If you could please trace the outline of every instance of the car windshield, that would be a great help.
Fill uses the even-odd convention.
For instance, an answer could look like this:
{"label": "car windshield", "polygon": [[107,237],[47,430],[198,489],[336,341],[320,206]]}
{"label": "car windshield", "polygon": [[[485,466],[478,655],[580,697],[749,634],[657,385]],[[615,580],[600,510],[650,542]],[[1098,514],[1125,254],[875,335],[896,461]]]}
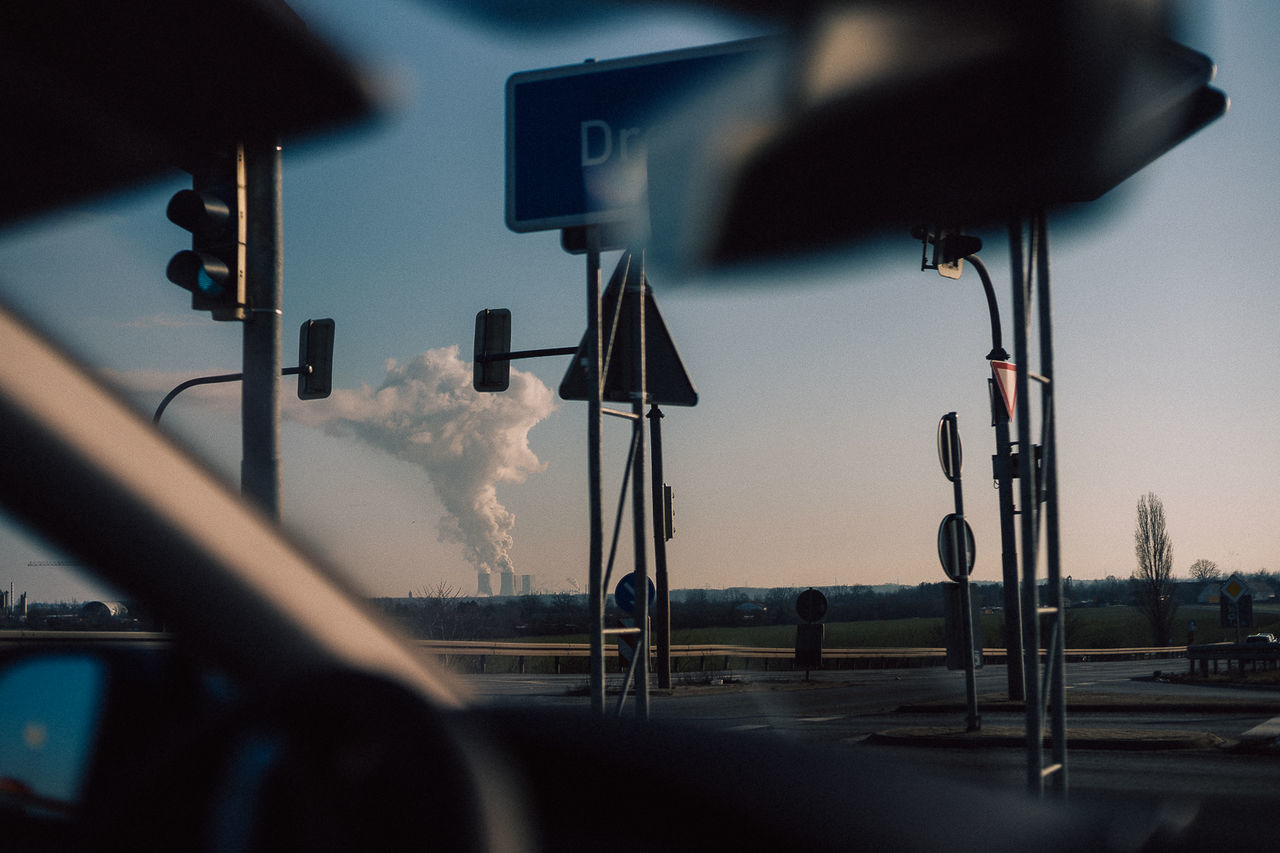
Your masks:
{"label": "car windshield", "polygon": [[[627,381],[608,377],[601,441],[599,529],[608,630],[633,626],[635,587],[618,587],[642,562],[651,577],[662,554],[671,658],[652,715],[850,743],[895,726],[886,717],[846,731],[833,721],[914,702],[909,692],[860,706],[846,697],[828,706],[797,699],[811,685],[922,679],[920,697],[961,718],[974,704],[1020,698],[1004,672],[1018,625],[1008,618],[1007,554],[1027,548],[1006,525],[1051,488],[1058,506],[1036,580],[1061,579],[1062,644],[1083,671],[1126,650],[1123,670],[1070,683],[1073,690],[1199,667],[1189,647],[1271,643],[1280,627],[1279,457],[1267,428],[1280,420],[1279,296],[1269,255],[1274,201],[1280,194],[1277,7],[1219,2],[1187,7],[1174,38],[1212,59],[1233,106],[1098,199],[1048,212],[1054,295],[1052,326],[1042,326],[1034,294],[1020,335],[1011,290],[1033,257],[1005,224],[932,223],[807,251],[693,266],[641,244],[604,246],[599,279],[615,293],[648,291],[647,344],[667,357],[647,368],[658,406],[629,405]],[[373,121],[283,144],[281,368],[303,368],[308,321],[333,320],[332,392],[303,399],[291,370],[281,386],[278,443],[279,515],[284,528],[346,584],[487,696],[587,706],[592,530],[589,403],[566,388],[586,347],[591,254],[566,251],[554,214],[511,212],[511,75],[779,36],[780,23],[687,5],[612,5],[525,22],[496,4],[289,0],[299,16],[365,72],[380,105]],[[165,273],[193,236],[165,215],[171,199],[194,181],[176,168],[130,188],[21,218],[0,230],[0,298],[67,348],[110,387],[239,491],[248,456],[241,382],[225,377],[250,369],[244,322],[220,321]],[[162,619],[82,571],[75,560],[6,519],[0,526],[6,627],[163,628]],[[583,113],[570,134],[579,167],[638,158],[642,134]],[[509,321],[511,351],[556,350],[512,361],[505,390],[478,392],[478,312]],[[951,258],[959,279],[935,272],[945,237],[977,236],[996,305],[988,305],[977,265]],[[604,639],[611,707],[625,691],[626,633]],[[737,706],[695,704],[690,690],[770,683]],[[721,143],[725,163],[771,128],[765,121]],[[993,426],[993,403],[1013,409],[1014,447]],[[957,112],[938,103],[937,140],[955,131]],[[962,585],[975,617],[971,650],[964,643]],[[1005,384],[1026,352],[1024,400]],[[960,444],[944,448],[948,416],[968,451],[962,484]],[[710,129],[724,91],[696,100]],[[878,41],[865,36],[845,44],[872,63]],[[855,62],[830,73],[860,79],[879,79]],[[983,668],[973,688],[963,659],[974,652]],[[1003,319],[1003,341],[995,341],[989,306]],[[1020,710],[998,704],[1016,735]],[[709,205],[686,215],[707,221],[722,212]],[[1040,395],[1052,385],[1052,430]],[[224,378],[167,396],[192,379]],[[1115,106],[1145,116],[1152,103]],[[1205,659],[1215,672],[1243,663]],[[1143,586],[1153,564],[1163,587]],[[848,126],[816,122],[816,136]],[[1013,479],[1005,507],[1001,472]]]}

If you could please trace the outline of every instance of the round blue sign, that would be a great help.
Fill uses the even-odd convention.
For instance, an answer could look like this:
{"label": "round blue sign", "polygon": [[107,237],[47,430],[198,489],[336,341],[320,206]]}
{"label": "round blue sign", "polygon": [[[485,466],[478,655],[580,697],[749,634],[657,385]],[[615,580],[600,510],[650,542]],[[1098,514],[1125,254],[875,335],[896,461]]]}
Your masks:
{"label": "round blue sign", "polygon": [[[636,603],[635,588],[635,572],[621,578],[615,588],[614,593],[615,602],[619,608],[625,612],[634,612]],[[651,609],[656,602],[657,594],[656,587],[652,579],[648,579],[648,602]]]}

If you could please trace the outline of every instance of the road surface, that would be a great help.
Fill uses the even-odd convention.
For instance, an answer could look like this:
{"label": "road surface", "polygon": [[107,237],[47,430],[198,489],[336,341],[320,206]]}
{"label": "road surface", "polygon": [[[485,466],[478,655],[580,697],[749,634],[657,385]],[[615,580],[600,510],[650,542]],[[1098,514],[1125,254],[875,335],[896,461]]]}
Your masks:
{"label": "road surface", "polygon": [[[773,736],[823,744],[855,754],[874,753],[944,768],[949,775],[1000,787],[1026,785],[1025,716],[1020,706],[1006,701],[1004,667],[987,667],[978,674],[978,693],[984,735],[1006,732],[1006,738],[989,737],[976,747],[953,745],[965,725],[963,673],[937,668],[896,670],[816,672],[807,683],[800,674],[751,672],[719,674],[722,683],[688,684],[651,694],[651,719],[741,733],[744,737]],[[1151,678],[1159,665],[1171,670],[1179,661],[1076,663],[1068,667],[1068,774],[1072,798],[1134,792],[1179,802],[1188,797],[1214,808],[1268,808],[1280,786],[1280,692],[1167,683]],[[584,676],[486,675],[468,679],[483,701],[587,706]],[[881,737],[885,734],[940,730],[950,737]],[[626,702],[622,714],[635,714],[633,701]],[[613,710],[619,698],[611,692],[608,706]],[[1103,740],[1089,738],[1093,732],[1107,735]]]}

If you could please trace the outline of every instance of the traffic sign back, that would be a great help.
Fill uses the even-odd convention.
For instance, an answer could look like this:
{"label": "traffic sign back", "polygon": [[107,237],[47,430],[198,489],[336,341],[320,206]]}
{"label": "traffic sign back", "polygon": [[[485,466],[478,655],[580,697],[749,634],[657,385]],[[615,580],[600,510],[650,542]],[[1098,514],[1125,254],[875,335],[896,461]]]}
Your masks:
{"label": "traffic sign back", "polygon": [[828,608],[827,598],[818,590],[810,588],[799,594],[796,601],[796,607],[797,615],[806,622],[816,622],[822,619]]}
{"label": "traffic sign back", "polygon": [[962,467],[962,449],[955,412],[951,412],[941,418],[938,425],[937,434],[937,444],[940,463],[945,477],[951,482],[955,482],[960,475]]}
{"label": "traffic sign back", "polygon": [[[664,323],[646,279],[640,259],[627,251],[620,260],[603,295],[604,310],[601,319],[603,334],[602,370],[605,376],[602,400],[621,403],[632,403],[633,381],[635,358],[630,347],[636,323],[636,300],[643,291],[644,305],[646,402],[663,405],[695,406],[698,397]],[[587,340],[585,334],[559,388],[560,398],[567,400],[587,400]]]}
{"label": "traffic sign back", "polygon": [[[952,513],[945,516],[938,530],[938,553],[944,571],[953,581],[959,581],[972,571],[976,555],[976,546],[972,529],[968,522]],[[965,557],[964,564],[958,567],[954,558],[956,527],[963,522],[962,535],[965,547]]]}

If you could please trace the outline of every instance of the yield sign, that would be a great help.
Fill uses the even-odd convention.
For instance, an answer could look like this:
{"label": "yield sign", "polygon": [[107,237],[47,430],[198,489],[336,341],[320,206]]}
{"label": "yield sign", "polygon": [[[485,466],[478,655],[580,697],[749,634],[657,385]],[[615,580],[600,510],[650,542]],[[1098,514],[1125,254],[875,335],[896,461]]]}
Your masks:
{"label": "yield sign", "polygon": [[992,373],[1010,419],[1014,416],[1017,392],[1016,379],[1016,365],[1010,361],[989,361]]}
{"label": "yield sign", "polygon": [[[663,405],[695,406],[698,397],[659,312],[644,273],[641,258],[625,251],[603,295],[604,308],[601,313],[603,375],[602,400],[613,402],[632,402],[635,355],[631,348],[636,322],[636,300],[644,296],[644,310],[646,402]],[[586,371],[587,340],[585,334],[559,388],[560,398],[567,400],[586,400],[588,389]]]}

